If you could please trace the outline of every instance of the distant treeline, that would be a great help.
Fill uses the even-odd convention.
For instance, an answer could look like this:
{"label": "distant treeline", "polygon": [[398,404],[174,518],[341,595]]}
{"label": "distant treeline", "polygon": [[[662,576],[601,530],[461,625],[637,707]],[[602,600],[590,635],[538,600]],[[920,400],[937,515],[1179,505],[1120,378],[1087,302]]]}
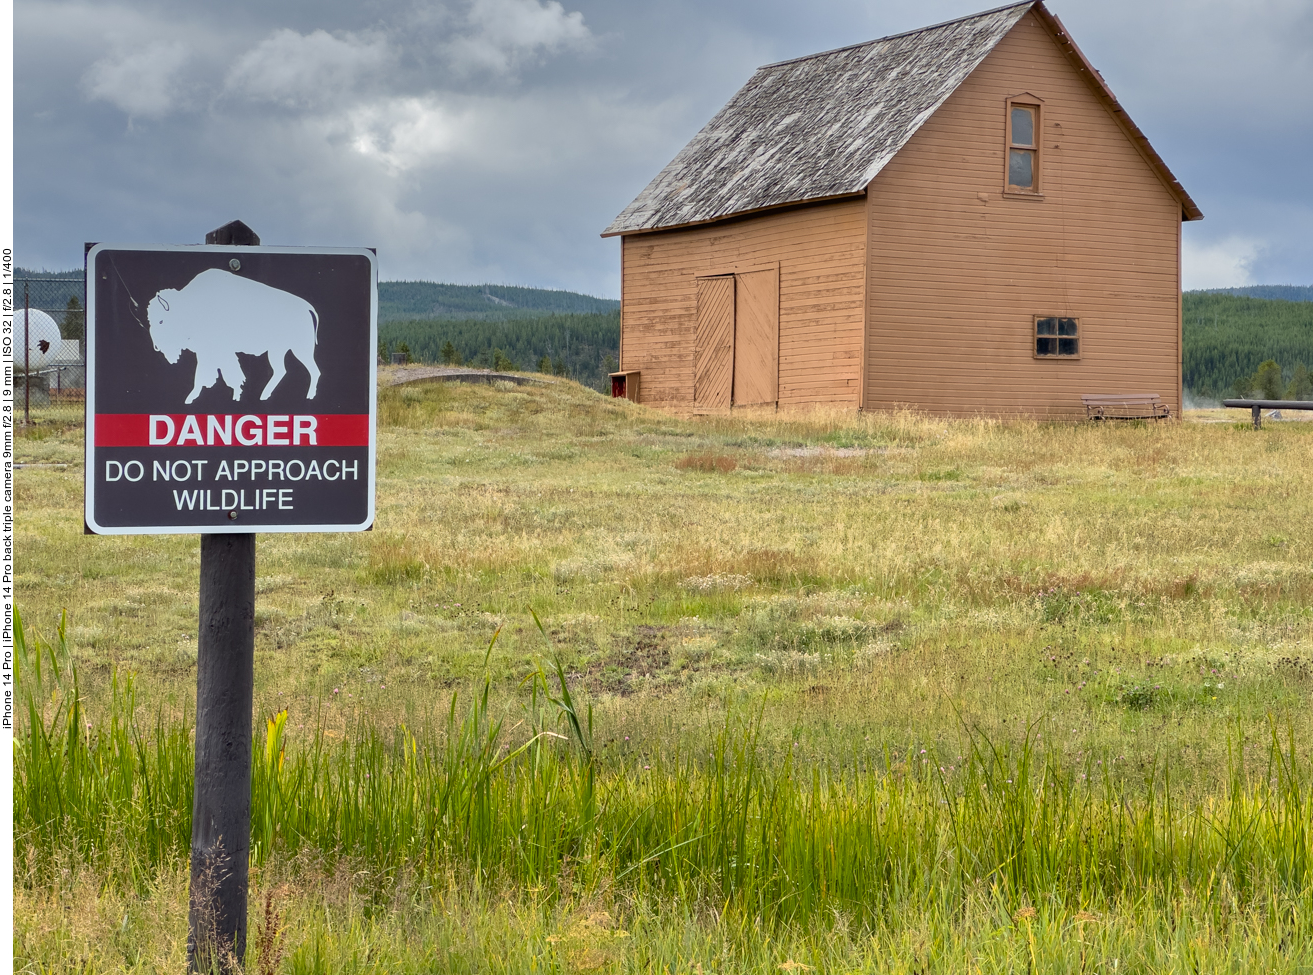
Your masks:
{"label": "distant treeline", "polygon": [[15,278],[20,279],[60,279],[73,278],[82,279],[85,270],[79,267],[74,269],[53,271],[47,270],[36,270],[19,267],[15,269]]}
{"label": "distant treeline", "polygon": [[447,318],[493,320],[522,319],[541,315],[600,314],[615,311],[619,306],[618,300],[597,298],[573,292],[501,285],[458,285],[419,281],[379,281],[379,322],[404,319],[430,320]]}
{"label": "distant treeline", "polygon": [[35,271],[19,267],[15,270],[16,306],[21,308],[26,287],[31,307],[48,310],[66,308],[70,298],[76,298],[79,305],[85,304],[83,296],[83,272],[81,268],[65,271]]}
{"label": "distant treeline", "polygon": [[596,389],[606,390],[606,374],[615,370],[619,352],[620,321],[618,310],[600,314],[552,314],[498,321],[455,319],[392,321],[379,324],[380,353],[407,351],[413,360],[435,364],[450,363],[489,368],[545,371],[567,376]]}
{"label": "distant treeline", "polygon": [[1235,288],[1217,289],[1205,289],[1200,292],[1187,292],[1187,294],[1198,293],[1220,294],[1276,300],[1313,302],[1313,286],[1271,285],[1256,285]]}
{"label": "distant treeline", "polygon": [[1185,387],[1200,396],[1218,399],[1239,394],[1246,383],[1251,383],[1264,363],[1272,360],[1280,367],[1285,385],[1293,379],[1299,366],[1313,367],[1313,302],[1274,300],[1218,293],[1188,292],[1183,297],[1183,381]]}
{"label": "distant treeline", "polygon": [[[601,298],[565,291],[501,285],[461,285],[416,281],[381,281],[378,286],[380,322],[403,319],[428,320],[443,318],[494,320],[519,319],[546,314],[592,314],[613,312],[619,308],[618,300]],[[82,304],[83,268],[76,268],[65,271],[40,271],[18,268],[15,274],[19,286],[17,294],[21,302],[23,281],[33,284],[33,305],[65,308],[69,297],[76,296]]]}

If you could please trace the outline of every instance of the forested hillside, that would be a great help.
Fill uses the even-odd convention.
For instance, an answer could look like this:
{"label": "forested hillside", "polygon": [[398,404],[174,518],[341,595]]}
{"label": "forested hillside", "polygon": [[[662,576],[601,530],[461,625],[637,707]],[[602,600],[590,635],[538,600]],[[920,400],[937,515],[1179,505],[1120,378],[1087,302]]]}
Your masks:
{"label": "forested hillside", "polygon": [[384,281],[379,283],[379,323],[402,319],[425,320],[449,318],[492,320],[520,319],[551,314],[596,314],[614,312],[619,306],[618,300],[598,298],[572,292],[500,285],[459,285],[420,281]]}
{"label": "forested hillside", "polygon": [[[378,286],[379,321],[451,318],[491,320],[517,319],[547,314],[588,314],[609,313],[619,309],[619,300],[601,298],[565,291],[498,285],[461,285],[416,281],[381,281]],[[65,271],[35,271],[18,267],[15,275],[20,284],[19,297],[21,301],[21,282],[27,280],[39,285],[41,298],[61,308],[65,306],[69,297],[76,296],[81,303],[83,268],[76,268]]]}
{"label": "forested hillside", "polygon": [[50,309],[61,309],[67,307],[69,298],[76,298],[79,304],[83,304],[83,269],[78,268],[67,271],[35,271],[19,267],[15,269],[16,298],[17,306],[21,307],[24,297],[24,285],[28,285],[31,307]]}
{"label": "forested hillside", "polygon": [[606,389],[606,374],[616,368],[619,354],[619,302],[566,291],[499,285],[459,285],[417,281],[379,282],[379,350],[385,354],[404,350],[414,361],[467,365],[489,368],[550,372],[569,377],[599,390]]}
{"label": "forested hillside", "polygon": [[1200,396],[1218,398],[1235,395],[1237,382],[1254,375],[1265,361],[1271,360],[1281,367],[1284,381],[1288,383],[1300,365],[1313,366],[1313,302],[1272,300],[1220,293],[1188,292],[1183,297],[1183,379],[1185,387]]}
{"label": "forested hillside", "polygon": [[380,344],[385,352],[407,351],[416,361],[472,365],[489,368],[546,371],[567,376],[599,390],[605,388],[606,374],[616,368],[619,352],[620,323],[618,310],[600,314],[544,314],[533,317],[493,321],[478,319],[454,319],[394,321],[379,324]]}
{"label": "forested hillside", "polygon": [[1236,288],[1220,289],[1205,289],[1199,292],[1187,292],[1187,294],[1200,293],[1221,294],[1275,300],[1313,302],[1313,286],[1271,285],[1256,285]]}

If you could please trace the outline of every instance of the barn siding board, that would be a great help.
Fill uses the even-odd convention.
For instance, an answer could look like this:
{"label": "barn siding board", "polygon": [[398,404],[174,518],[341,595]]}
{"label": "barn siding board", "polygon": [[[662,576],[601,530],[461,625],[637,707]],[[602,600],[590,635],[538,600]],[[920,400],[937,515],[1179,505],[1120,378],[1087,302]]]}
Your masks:
{"label": "barn siding board", "polygon": [[[1074,71],[1046,28],[1032,12],[1024,17],[873,181],[868,189],[867,408],[891,408],[905,403],[948,414],[1001,413],[1083,416],[1080,394],[1137,389],[1158,392],[1174,411],[1180,410],[1178,261],[1181,205],[1104,104]],[[1041,201],[1003,197],[1005,98],[1024,91],[1043,98]],[[1035,360],[1029,335],[1034,314],[1068,314],[1082,319],[1081,359],[1072,361]]]}
{"label": "barn siding board", "polygon": [[640,401],[679,409],[694,409],[693,357],[697,313],[696,278],[778,265],[778,395],[781,406],[823,401],[856,407],[866,280],[866,229],[865,200],[855,199],[789,210],[713,226],[671,230],[623,238],[624,369],[641,371]]}

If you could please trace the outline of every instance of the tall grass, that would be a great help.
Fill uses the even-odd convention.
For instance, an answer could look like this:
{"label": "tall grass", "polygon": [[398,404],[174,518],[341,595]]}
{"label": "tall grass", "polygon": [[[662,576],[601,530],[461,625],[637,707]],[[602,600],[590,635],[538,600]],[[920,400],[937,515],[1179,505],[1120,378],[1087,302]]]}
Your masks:
{"label": "tall grass", "polygon": [[[1261,902],[1307,913],[1311,907],[1308,771],[1294,740],[1273,727],[1265,760],[1256,766],[1234,750],[1227,789],[1217,797],[1183,801],[1173,793],[1168,764],[1149,769],[1143,788],[1121,788],[1094,759],[1072,768],[1028,735],[1019,747],[999,746],[970,733],[960,756],[934,750],[853,754],[813,764],[761,761],[757,715],[730,714],[704,753],[671,748],[645,758],[604,756],[594,744],[591,716],[560,666],[537,669],[527,682],[520,719],[508,728],[490,709],[487,683],[465,703],[454,695],[444,723],[428,729],[357,724],[339,741],[318,733],[298,745],[288,742],[285,711],[264,720],[253,770],[253,860],[302,856],[362,865],[378,878],[472,871],[484,881],[540,891],[621,889],[762,919],[765,924],[882,924],[892,913],[930,904],[949,909],[984,890],[1018,907],[1045,903],[1095,910],[1138,897],[1166,903],[1183,894],[1223,912]],[[168,864],[184,861],[190,834],[192,755],[190,722],[141,721],[129,678],[118,679],[104,715],[86,713],[62,625],[51,642],[30,635],[18,620],[16,639],[22,721],[15,754],[15,826],[18,851],[35,875],[71,856],[143,884]]]}
{"label": "tall grass", "polygon": [[63,855],[94,863],[109,856],[135,882],[148,884],[163,861],[188,856],[194,754],[191,722],[167,724],[159,717],[151,727],[140,723],[132,679],[115,674],[106,713],[92,718],[83,705],[76,668],[69,653],[63,617],[52,641],[30,638],[17,611],[14,637],[19,719],[15,735],[14,826],[17,854],[34,856],[42,867]]}

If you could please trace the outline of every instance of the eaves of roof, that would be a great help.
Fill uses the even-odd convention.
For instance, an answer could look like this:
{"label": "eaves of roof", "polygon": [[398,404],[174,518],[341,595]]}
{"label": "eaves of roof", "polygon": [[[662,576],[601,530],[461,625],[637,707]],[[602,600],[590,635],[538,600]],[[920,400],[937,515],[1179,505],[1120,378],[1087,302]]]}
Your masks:
{"label": "eaves of roof", "polygon": [[1059,19],[1045,7],[1044,3],[1037,0],[1032,11],[1050,31],[1060,48],[1078,73],[1083,77],[1103,102],[1137,148],[1180,203],[1184,221],[1202,220],[1204,215],[1140,129],[1126,112],[1102,76],[1092,65],[1070,36]]}

